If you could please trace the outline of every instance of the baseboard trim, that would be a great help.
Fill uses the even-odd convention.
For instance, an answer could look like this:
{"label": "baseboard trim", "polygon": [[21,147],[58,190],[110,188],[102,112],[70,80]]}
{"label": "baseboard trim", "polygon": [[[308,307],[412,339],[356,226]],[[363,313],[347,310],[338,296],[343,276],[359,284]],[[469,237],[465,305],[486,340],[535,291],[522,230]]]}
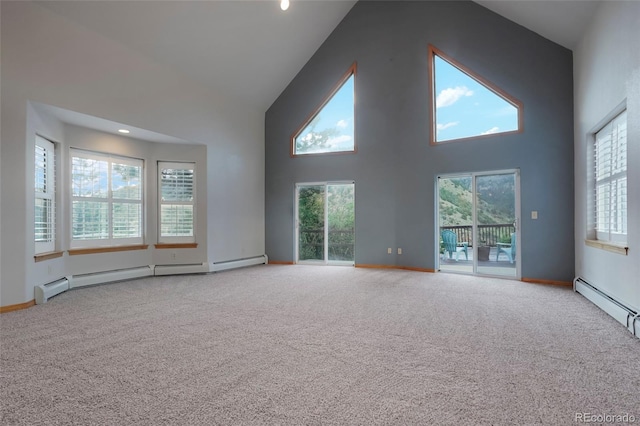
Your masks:
{"label": "baseboard trim", "polygon": [[538,284],[551,285],[562,286],[573,287],[573,283],[564,281],[552,280],[537,279],[531,278],[521,278],[522,282]]}
{"label": "baseboard trim", "polygon": [[294,265],[294,262],[290,261],[281,261],[273,260],[269,259],[267,264],[276,265]]}
{"label": "baseboard trim", "polygon": [[11,305],[0,307],[0,314],[15,311],[29,308],[35,305],[35,299],[33,300],[19,304]]}
{"label": "baseboard trim", "polygon": [[435,269],[424,268],[404,266],[398,265],[393,265],[371,264],[355,264],[355,268],[379,269],[386,269],[407,270],[421,272],[436,273]]}

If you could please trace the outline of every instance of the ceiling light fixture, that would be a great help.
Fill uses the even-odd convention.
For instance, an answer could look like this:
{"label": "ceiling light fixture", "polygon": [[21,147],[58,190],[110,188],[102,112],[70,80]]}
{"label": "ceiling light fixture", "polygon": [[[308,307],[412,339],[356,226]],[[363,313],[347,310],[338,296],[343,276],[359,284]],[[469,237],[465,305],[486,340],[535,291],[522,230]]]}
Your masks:
{"label": "ceiling light fixture", "polygon": [[130,132],[129,130],[123,129],[119,129],[118,132],[125,134],[129,134]]}
{"label": "ceiling light fixture", "polygon": [[283,11],[285,11],[289,8],[290,4],[289,0],[281,0],[280,6]]}

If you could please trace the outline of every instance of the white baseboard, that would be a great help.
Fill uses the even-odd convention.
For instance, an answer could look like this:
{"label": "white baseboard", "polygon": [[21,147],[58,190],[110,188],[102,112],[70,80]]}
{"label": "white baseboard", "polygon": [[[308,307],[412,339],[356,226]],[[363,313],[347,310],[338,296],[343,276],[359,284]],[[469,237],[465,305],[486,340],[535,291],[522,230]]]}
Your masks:
{"label": "white baseboard", "polygon": [[574,280],[574,291],[580,293],[586,298],[608,314],[627,328],[631,333],[640,339],[640,313],[612,297],[592,284],[577,276]]}
{"label": "white baseboard", "polygon": [[133,268],[116,270],[79,275],[73,275],[70,284],[70,288],[75,288],[85,286],[105,283],[143,277],[152,276],[154,272],[150,266],[144,266]]}
{"label": "white baseboard", "polygon": [[215,262],[210,264],[210,271],[214,272],[243,267],[251,266],[268,263],[268,258],[266,254],[254,257],[220,262]]}

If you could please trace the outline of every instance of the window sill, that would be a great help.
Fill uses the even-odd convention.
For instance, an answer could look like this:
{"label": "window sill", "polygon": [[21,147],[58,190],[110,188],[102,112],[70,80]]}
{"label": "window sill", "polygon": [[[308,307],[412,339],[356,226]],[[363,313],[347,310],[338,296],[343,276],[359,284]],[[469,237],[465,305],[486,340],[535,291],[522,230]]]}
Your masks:
{"label": "window sill", "polygon": [[77,249],[73,249],[67,250],[70,256],[78,255],[93,254],[115,252],[127,251],[138,250],[146,250],[148,247],[148,245],[145,244],[141,245],[118,246],[108,247],[87,248]]}
{"label": "window sill", "polygon": [[63,256],[63,252],[61,251],[57,251],[53,252],[50,252],[38,254],[34,255],[34,259],[35,263],[48,260],[61,257]]}
{"label": "window sill", "polygon": [[196,243],[157,243],[159,244],[155,244],[155,248],[158,249],[174,249],[193,248],[197,248],[198,244]]}
{"label": "window sill", "polygon": [[588,246],[624,255],[628,255],[629,247],[625,244],[615,243],[596,240],[587,239],[584,243]]}

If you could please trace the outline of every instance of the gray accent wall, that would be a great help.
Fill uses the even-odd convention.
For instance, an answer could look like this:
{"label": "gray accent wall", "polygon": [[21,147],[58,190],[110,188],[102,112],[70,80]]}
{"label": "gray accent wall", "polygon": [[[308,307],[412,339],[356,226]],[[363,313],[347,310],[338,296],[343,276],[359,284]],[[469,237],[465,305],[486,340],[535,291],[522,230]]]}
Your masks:
{"label": "gray accent wall", "polygon": [[[441,2],[359,1],[269,109],[265,118],[265,250],[271,261],[294,261],[294,185],[298,182],[355,180],[356,189],[356,264],[390,265],[430,269],[436,268],[435,184],[437,175],[458,172],[521,169],[521,199],[522,278],[569,281],[574,277],[573,114],[572,52],[472,2]],[[427,44],[433,45],[524,103],[524,133],[429,146],[429,92]],[[291,158],[289,154],[290,136],[316,107],[353,62],[357,62],[355,130],[357,153],[321,155]],[[387,254],[387,247],[403,248],[403,255]],[[538,211],[538,220],[530,219],[532,210]]]}

